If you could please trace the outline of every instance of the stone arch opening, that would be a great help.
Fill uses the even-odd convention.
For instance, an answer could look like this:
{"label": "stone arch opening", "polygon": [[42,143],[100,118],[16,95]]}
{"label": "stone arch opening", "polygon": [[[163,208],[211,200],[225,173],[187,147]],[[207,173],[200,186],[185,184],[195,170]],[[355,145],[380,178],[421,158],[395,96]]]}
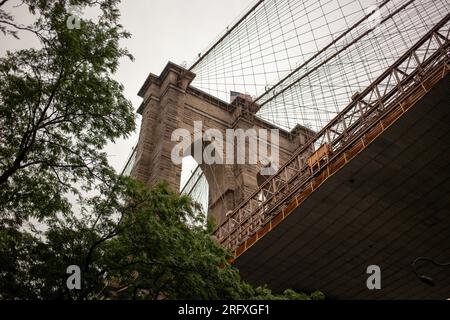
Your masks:
{"label": "stone arch opening", "polygon": [[199,165],[193,157],[189,155],[182,159],[180,179],[180,193],[185,194],[189,194],[193,199],[195,201],[201,205],[202,213],[206,216],[208,212],[209,198],[208,200],[209,192],[209,184],[205,176],[203,171]]}
{"label": "stone arch opening", "polygon": [[217,163],[209,164],[204,153],[206,148],[212,144],[208,141],[198,140],[192,143],[188,148],[184,150],[180,179],[180,191],[183,192],[189,191],[190,186],[195,186],[199,189],[194,190],[194,195],[201,190],[205,191],[203,195],[199,195],[201,202],[197,201],[203,206],[206,215],[213,218],[216,224],[221,222],[223,218],[223,212],[229,210],[230,204],[234,205],[232,197],[232,190],[224,183],[231,168],[223,162],[225,161],[220,154],[214,154],[214,148],[209,148],[213,150],[212,154],[216,157]]}

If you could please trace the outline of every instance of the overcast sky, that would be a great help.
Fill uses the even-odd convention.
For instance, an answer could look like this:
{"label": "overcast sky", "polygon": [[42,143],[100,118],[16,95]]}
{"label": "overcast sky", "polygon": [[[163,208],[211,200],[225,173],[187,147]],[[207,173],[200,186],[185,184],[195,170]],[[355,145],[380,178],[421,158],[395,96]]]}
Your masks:
{"label": "overcast sky", "polygon": [[[169,60],[179,64],[185,61],[189,63],[226,29],[229,24],[255,1],[251,0],[127,0],[122,2],[120,7],[122,14],[122,25],[134,35],[123,44],[131,51],[135,58],[135,62],[129,62],[124,60],[117,74],[117,78],[125,87],[125,96],[131,100],[136,111],[142,101],[136,94],[150,72],[154,73],[159,75]],[[107,150],[110,157],[110,162],[117,170],[121,170],[131,150],[132,146],[136,143],[139,131],[127,141],[120,141],[113,145],[108,146]],[[137,123],[140,125],[140,118]]]}
{"label": "overcast sky", "polygon": [[[136,95],[150,72],[159,74],[169,60],[170,61],[180,64],[184,61],[191,63],[197,55],[216,39],[235,19],[253,4],[256,0],[123,0],[120,8],[122,16],[121,21],[127,31],[132,32],[132,38],[122,42],[136,58],[134,62],[123,60],[115,78],[125,86],[125,96],[132,101],[135,111],[143,100]],[[138,137],[140,127],[128,140],[120,140],[106,148],[111,164],[118,172],[122,169]],[[20,40],[16,40],[11,37],[6,38],[0,34],[0,57],[8,50],[27,48],[38,44],[36,39],[30,34],[20,33]],[[7,5],[5,9],[13,15],[17,22],[25,24],[30,22],[26,7],[15,7],[21,2],[17,0],[12,0]],[[139,117],[136,124],[140,125]]]}

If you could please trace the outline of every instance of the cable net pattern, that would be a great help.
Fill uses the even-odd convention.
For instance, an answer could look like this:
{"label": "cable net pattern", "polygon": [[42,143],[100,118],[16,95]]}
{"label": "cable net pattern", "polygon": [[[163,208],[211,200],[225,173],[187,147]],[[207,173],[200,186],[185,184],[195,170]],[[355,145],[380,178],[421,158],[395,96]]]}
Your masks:
{"label": "cable net pattern", "polygon": [[193,82],[194,86],[225,101],[230,101],[230,90],[250,94],[260,107],[258,116],[288,130],[300,124],[318,131],[334,118],[358,93],[364,89],[449,12],[450,0],[397,0],[377,1],[355,0],[261,0],[256,2],[254,7],[216,43],[192,65],[191,69],[197,75]]}

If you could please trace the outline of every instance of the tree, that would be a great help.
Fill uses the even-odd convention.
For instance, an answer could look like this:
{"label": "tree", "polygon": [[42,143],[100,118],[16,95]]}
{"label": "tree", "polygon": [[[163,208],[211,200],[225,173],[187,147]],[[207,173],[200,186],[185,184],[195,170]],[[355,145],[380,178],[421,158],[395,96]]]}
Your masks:
{"label": "tree", "polygon": [[[123,86],[111,78],[122,57],[133,57],[119,45],[119,41],[130,36],[119,23],[118,0],[91,1],[87,0],[73,0],[69,1],[49,0],[43,1],[23,0],[36,20],[32,25],[24,26],[12,20],[12,16],[3,9],[11,1],[3,0],[0,4],[0,29],[4,34],[18,37],[18,31],[30,32],[37,36],[41,47],[9,52],[0,59],[0,214],[3,224],[19,225],[31,218],[43,219],[59,213],[70,214],[72,209],[67,197],[78,197],[81,192],[89,192],[100,182],[113,184],[115,172],[108,164],[106,154],[101,151],[107,143],[121,137],[125,137],[134,130],[135,126],[131,103],[123,96]],[[67,20],[71,15],[70,5],[100,11],[97,20],[82,20],[79,29],[68,29]]]}
{"label": "tree", "polygon": [[[87,212],[95,212],[99,218],[93,228],[91,215],[78,219],[53,219],[49,224],[50,228],[43,234],[43,240],[26,232],[13,229],[0,230],[0,298],[45,299],[249,299],[323,299],[323,295],[319,293],[308,295],[289,290],[280,295],[274,295],[267,287],[255,289],[241,280],[237,269],[228,263],[229,253],[211,238],[211,224],[207,229],[199,223],[203,218],[198,205],[185,195],[180,196],[163,184],[148,190],[142,183],[123,177],[112,194],[106,197],[100,195],[89,201],[90,208]],[[82,290],[67,290],[65,269],[70,265],[81,266]]]}
{"label": "tree", "polygon": [[[238,271],[228,263],[229,253],[211,239],[212,226],[205,228],[199,224],[202,219],[197,206],[189,197],[180,196],[163,184],[149,190],[143,184],[131,179],[119,177],[109,165],[105,154],[101,151],[107,142],[127,136],[135,127],[131,104],[123,95],[123,87],[111,78],[122,57],[132,58],[128,52],[119,46],[119,41],[130,36],[119,23],[118,0],[93,1],[89,0],[23,0],[36,19],[32,25],[25,26],[16,22],[3,8],[12,0],[0,0],[0,30],[6,36],[19,37],[20,32],[31,32],[40,40],[40,47],[6,53],[0,62],[0,299],[232,299],[269,298],[309,299],[317,297],[286,291],[284,295],[273,295],[268,288],[255,289],[240,280]],[[99,10],[98,20],[82,20],[79,29],[68,28],[67,20],[71,14],[70,5]],[[70,290],[66,285],[67,267],[75,264],[81,268],[81,290]],[[27,222],[36,217],[46,228],[40,231]],[[75,209],[68,196],[79,198]]]}

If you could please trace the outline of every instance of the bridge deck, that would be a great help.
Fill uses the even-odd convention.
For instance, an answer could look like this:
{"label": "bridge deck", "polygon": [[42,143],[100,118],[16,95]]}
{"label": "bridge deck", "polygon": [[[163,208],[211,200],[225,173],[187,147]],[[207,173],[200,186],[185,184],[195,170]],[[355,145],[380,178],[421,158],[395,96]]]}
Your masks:
{"label": "bridge deck", "polygon": [[[440,261],[450,261],[450,77],[447,75],[413,107],[358,155],[335,174],[329,178],[283,221],[240,256],[235,263],[244,279],[255,284],[267,284],[276,290],[295,288],[303,290],[321,290],[332,298],[387,298],[404,298],[408,299],[429,298],[450,298],[450,268],[437,268],[430,264],[424,264],[419,267],[419,272],[435,278],[436,286],[430,287],[420,282],[412,272],[411,261],[420,256],[428,256]],[[366,267],[373,264],[380,265],[382,273],[382,290],[369,291],[366,286]]]}

